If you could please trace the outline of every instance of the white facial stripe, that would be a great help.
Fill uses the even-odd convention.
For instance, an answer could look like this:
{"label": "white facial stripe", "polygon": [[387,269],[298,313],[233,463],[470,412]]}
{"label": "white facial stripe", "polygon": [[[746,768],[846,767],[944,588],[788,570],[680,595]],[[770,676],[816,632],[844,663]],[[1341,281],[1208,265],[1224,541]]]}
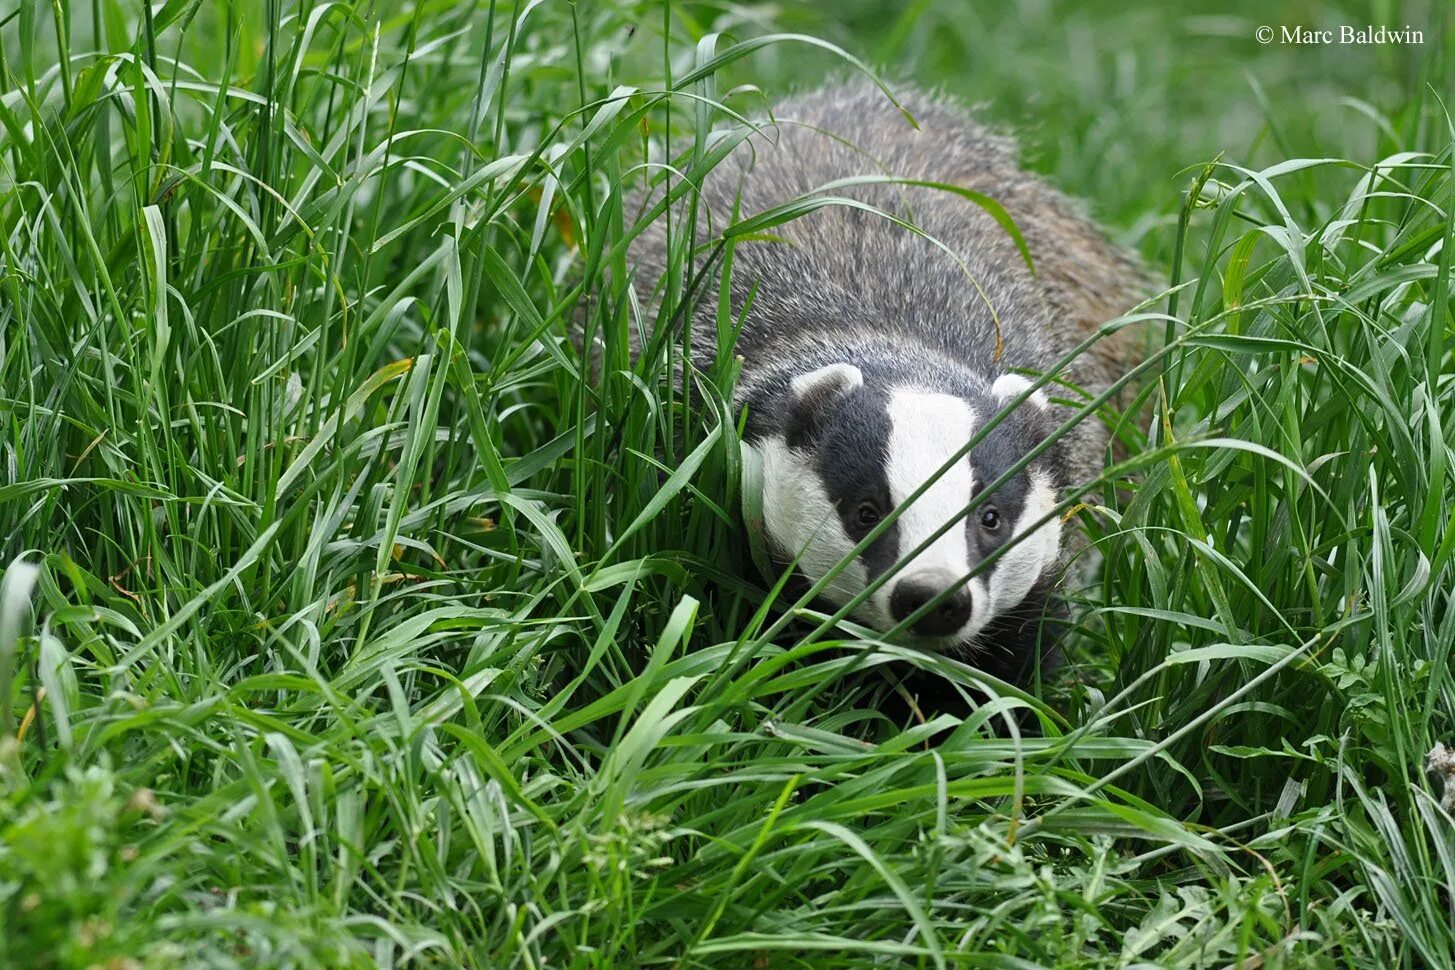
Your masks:
{"label": "white facial stripe", "polygon": [[[756,447],[762,461],[763,505],[765,531],[781,546],[780,552],[790,557],[798,556],[798,570],[815,584],[852,551],[855,544],[845,532],[837,512],[816,471],[779,436],[761,441]],[[867,571],[861,562],[855,560],[848,563],[823,591],[824,599],[842,606],[867,586]],[[862,617],[866,622],[882,624],[884,617],[876,615]]]}
{"label": "white facial stripe", "polygon": [[[1049,566],[1053,564],[1059,553],[1061,524],[1059,515],[1052,517],[1023,538],[1008,540],[1016,543],[994,563],[990,581],[991,611],[997,615],[1018,605]],[[1050,512],[1057,502],[1055,490],[1050,481],[1043,473],[1033,471],[1030,476],[1031,483],[1021,512],[1015,524],[1013,537],[1019,537]]]}
{"label": "white facial stripe", "polygon": [[[960,398],[943,394],[899,390],[889,395],[888,410],[891,426],[888,454],[887,475],[891,500],[897,507],[934,475],[937,470],[968,443],[975,429],[975,414],[967,402]],[[900,554],[908,553],[953,519],[962,524],[943,533],[914,560],[913,568],[942,568],[959,577],[969,572],[968,540],[963,527],[963,511],[969,501],[974,483],[969,457],[965,454],[897,518]]]}

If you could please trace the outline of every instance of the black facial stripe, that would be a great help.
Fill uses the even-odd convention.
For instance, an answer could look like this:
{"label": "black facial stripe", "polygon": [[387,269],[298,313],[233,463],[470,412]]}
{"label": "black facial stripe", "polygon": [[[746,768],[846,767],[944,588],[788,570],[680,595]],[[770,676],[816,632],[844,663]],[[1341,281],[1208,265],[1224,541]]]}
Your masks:
{"label": "black facial stripe", "polygon": [[[839,400],[831,421],[821,425],[822,436],[814,443],[816,469],[849,537],[858,543],[870,530],[859,523],[859,508],[866,500],[875,504],[882,518],[892,511],[887,472],[887,450],[891,426],[883,394],[868,387],[859,389]],[[899,529],[897,522],[888,527],[859,557],[871,580],[894,564],[898,557]]]}
{"label": "black facial stripe", "polygon": [[866,570],[866,580],[871,583],[895,564],[899,556],[899,526],[897,521],[888,527],[863,553],[860,558]]}
{"label": "black facial stripe", "polygon": [[[989,554],[1012,538],[1014,529],[1024,510],[1031,486],[1029,470],[1024,468],[997,488],[978,505],[967,521],[967,531],[974,549],[983,557]],[[972,452],[972,465],[975,483],[974,494],[978,495],[1020,460],[1037,441],[1022,432],[1013,421],[1005,421],[990,433]],[[981,526],[981,514],[992,505],[1000,514],[999,528],[992,533]]]}

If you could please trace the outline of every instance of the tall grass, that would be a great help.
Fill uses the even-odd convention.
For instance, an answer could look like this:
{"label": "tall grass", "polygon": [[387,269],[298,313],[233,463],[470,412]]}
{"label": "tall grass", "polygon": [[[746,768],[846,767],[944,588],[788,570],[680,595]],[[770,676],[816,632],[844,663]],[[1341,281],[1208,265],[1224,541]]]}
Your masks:
{"label": "tall grass", "polygon": [[[745,134],[738,121],[788,89],[782,71],[812,53],[857,71],[848,49],[809,34],[771,33],[763,13],[647,4],[446,4],[364,7],[274,3],[22,4],[0,22],[0,660],[0,964],[19,966],[1134,966],[1448,966],[1454,958],[1455,829],[1420,772],[1425,751],[1453,731],[1451,217],[1448,26],[1441,24],[1371,152],[1195,168],[1182,208],[1172,187],[1146,250],[1167,260],[1169,295],[1121,324],[1155,330],[1166,351],[1148,363],[1107,506],[1077,513],[1104,558],[1069,641],[1074,669],[1040,696],[987,681],[968,668],[821,625],[756,569],[741,524],[731,362],[686,384],[674,381],[680,304],[720,297],[693,272],[691,185]],[[632,192],[657,179],[686,205],[659,311],[632,296],[627,245],[649,218]],[[971,715],[894,723],[885,715],[886,664],[928,666],[977,700]],[[962,15],[928,6],[882,40],[908,49],[970,35]],[[580,362],[572,329],[602,340],[599,374]],[[1040,735],[1017,732],[1016,709],[1029,710]],[[630,359],[631,330],[648,335],[646,354]],[[1272,91],[1264,130],[1284,128]]]}

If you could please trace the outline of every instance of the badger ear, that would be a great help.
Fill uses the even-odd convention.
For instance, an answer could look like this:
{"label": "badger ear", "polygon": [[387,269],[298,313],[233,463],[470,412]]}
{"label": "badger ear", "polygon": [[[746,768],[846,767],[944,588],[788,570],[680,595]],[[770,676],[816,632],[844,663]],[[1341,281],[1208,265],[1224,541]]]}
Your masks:
{"label": "badger ear", "polygon": [[[1043,441],[1053,431],[1058,419],[1051,416],[1049,399],[1042,389],[1035,389],[1024,401],[1032,407],[1017,409],[1017,413],[1025,420],[1024,429],[1036,442]],[[1021,375],[1013,374],[1003,374],[992,383],[991,393],[1002,409],[1031,388],[1033,381]],[[1057,455],[1061,454],[1064,445],[1059,442],[1052,446]]]}
{"label": "badger ear", "polygon": [[796,401],[802,401],[812,396],[828,395],[830,400],[844,395],[862,386],[863,382],[862,372],[855,366],[847,363],[835,363],[794,377],[790,383]]}
{"label": "badger ear", "polygon": [[835,363],[795,377],[790,382],[788,415],[785,424],[785,438],[790,447],[804,447],[815,437],[834,404],[863,386],[863,374],[857,367],[846,363]]}
{"label": "badger ear", "polygon": [[[992,385],[991,391],[1002,407],[1025,392],[1032,386],[1033,382],[1022,375],[1007,373],[997,378]],[[1028,401],[1042,411],[1049,409],[1049,401],[1042,389],[1038,389],[1029,396]]]}

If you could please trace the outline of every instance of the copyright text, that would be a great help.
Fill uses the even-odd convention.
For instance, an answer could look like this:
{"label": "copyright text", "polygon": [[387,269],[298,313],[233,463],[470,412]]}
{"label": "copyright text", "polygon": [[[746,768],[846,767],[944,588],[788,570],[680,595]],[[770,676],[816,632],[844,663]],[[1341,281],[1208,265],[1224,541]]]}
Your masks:
{"label": "copyright text", "polygon": [[1403,27],[1341,25],[1333,28],[1317,28],[1305,26],[1264,26],[1256,28],[1255,38],[1261,45],[1321,46],[1348,45],[1352,46],[1421,45],[1425,43],[1423,31],[1407,25]]}

